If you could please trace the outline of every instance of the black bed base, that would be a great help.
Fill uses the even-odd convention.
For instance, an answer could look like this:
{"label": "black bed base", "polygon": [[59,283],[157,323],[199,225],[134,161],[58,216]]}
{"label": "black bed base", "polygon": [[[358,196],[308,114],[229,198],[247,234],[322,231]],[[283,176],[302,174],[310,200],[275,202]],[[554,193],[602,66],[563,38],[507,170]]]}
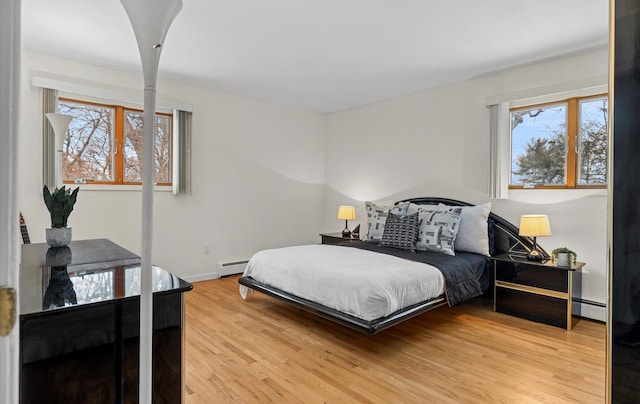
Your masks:
{"label": "black bed base", "polygon": [[[386,317],[370,321],[366,321],[361,319],[338,311],[308,300],[300,298],[283,291],[258,282],[249,277],[243,277],[239,279],[239,283],[250,288],[293,304],[305,310],[351,328],[371,335],[425,312],[447,304],[445,297],[441,296],[400,310]],[[493,231],[493,242],[489,242],[493,247],[492,255],[507,253],[528,254],[534,247],[533,238],[519,236],[518,228],[505,219],[491,212],[489,216],[488,230],[491,235]],[[418,204],[442,204],[454,206],[473,206],[469,203],[446,198],[433,197],[410,198],[403,201]],[[537,244],[536,250],[544,257],[550,256]]]}
{"label": "black bed base", "polygon": [[237,282],[252,289],[287,302],[292,304],[307,311],[348,327],[370,335],[372,335],[406,320],[428,311],[447,304],[444,296],[437,297],[428,301],[422,302],[397,311],[388,316],[369,321],[364,320],[339,311],[306,299],[301,298],[265,284],[259,282],[249,277],[241,277]]}

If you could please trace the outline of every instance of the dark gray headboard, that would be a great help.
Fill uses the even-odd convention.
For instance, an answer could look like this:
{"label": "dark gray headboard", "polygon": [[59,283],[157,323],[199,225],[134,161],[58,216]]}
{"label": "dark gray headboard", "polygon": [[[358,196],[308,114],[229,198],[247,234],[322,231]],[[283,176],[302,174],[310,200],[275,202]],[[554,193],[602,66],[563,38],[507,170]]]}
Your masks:
{"label": "dark gray headboard", "polygon": [[[523,237],[518,235],[520,229],[505,219],[491,212],[489,216],[488,230],[490,238],[490,244],[493,237],[493,243],[492,255],[498,255],[504,253],[513,253],[526,255],[533,247],[533,239],[528,237]],[[461,201],[446,198],[430,197],[415,198],[407,199],[399,202],[409,202],[417,204],[442,204],[454,206],[473,206],[473,204]],[[549,254],[537,244],[537,251],[548,259]]]}

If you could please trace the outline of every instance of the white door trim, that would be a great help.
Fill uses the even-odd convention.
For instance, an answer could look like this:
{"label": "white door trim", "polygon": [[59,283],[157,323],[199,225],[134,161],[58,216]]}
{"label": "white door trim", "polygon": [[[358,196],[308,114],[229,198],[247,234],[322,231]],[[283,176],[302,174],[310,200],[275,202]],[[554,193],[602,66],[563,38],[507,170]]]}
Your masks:
{"label": "white door trim", "polygon": [[[0,5],[0,191],[0,287],[14,288],[19,295],[19,277],[20,243],[18,224],[17,177],[18,123],[20,60],[20,0],[1,0]],[[0,403],[17,403],[19,399],[19,320],[7,337],[0,337]],[[15,317],[19,318],[19,311]]]}

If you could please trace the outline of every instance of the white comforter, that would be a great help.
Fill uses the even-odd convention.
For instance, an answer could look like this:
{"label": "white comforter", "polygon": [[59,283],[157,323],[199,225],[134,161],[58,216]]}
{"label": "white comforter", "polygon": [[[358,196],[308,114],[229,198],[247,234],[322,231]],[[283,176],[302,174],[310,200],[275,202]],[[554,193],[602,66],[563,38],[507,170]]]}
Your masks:
{"label": "white comforter", "polygon": [[[302,298],[316,302],[326,306],[368,321],[387,316],[400,309],[438,296],[444,293],[444,278],[438,269],[430,265],[383,254],[348,247],[328,245],[302,245],[261,251],[255,254],[249,262],[244,273],[255,280]],[[240,285],[240,293],[245,300],[248,288]]]}

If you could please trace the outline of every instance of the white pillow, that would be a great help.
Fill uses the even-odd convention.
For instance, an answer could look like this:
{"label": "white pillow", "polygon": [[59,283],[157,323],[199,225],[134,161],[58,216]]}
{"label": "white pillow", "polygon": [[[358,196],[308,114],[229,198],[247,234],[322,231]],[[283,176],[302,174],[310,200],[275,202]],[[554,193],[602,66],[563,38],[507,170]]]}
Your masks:
{"label": "white pillow", "polygon": [[459,229],[455,241],[455,250],[475,253],[490,256],[489,249],[488,224],[488,219],[491,208],[491,202],[474,206],[465,206],[462,211],[460,220]]}
{"label": "white pillow", "polygon": [[368,201],[364,203],[367,214],[368,224],[368,232],[364,240],[381,242],[384,231],[385,225],[389,212],[390,212],[396,215],[403,216],[407,214],[407,210],[409,206],[409,202],[401,202],[392,207],[382,206],[377,205]]}

